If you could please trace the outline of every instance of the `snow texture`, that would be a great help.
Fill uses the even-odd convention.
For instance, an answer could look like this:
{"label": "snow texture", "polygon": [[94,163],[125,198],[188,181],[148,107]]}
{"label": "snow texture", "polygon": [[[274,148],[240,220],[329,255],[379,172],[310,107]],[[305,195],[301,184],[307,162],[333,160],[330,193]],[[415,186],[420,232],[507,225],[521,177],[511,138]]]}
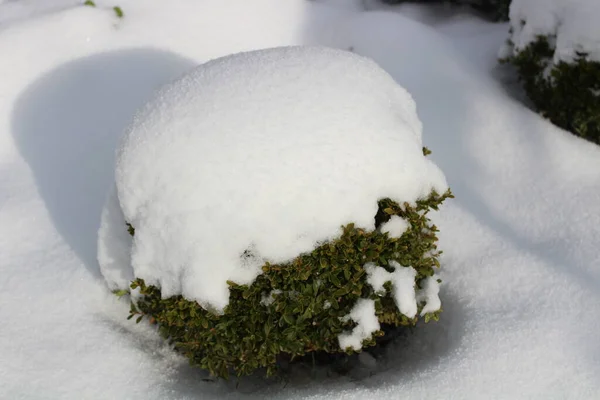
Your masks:
{"label": "snow texture", "polygon": [[381,225],[380,229],[382,233],[388,233],[390,237],[395,238],[400,238],[405,231],[409,228],[409,223],[402,218],[394,214],[390,219],[390,220],[386,222]]}
{"label": "snow texture", "polygon": [[46,0],[0,0],[0,28],[6,25],[42,14],[64,10],[75,5],[83,3],[83,1],[77,0],[54,0],[50,1]]}
{"label": "snow texture", "polygon": [[[472,399],[596,399],[600,390],[600,346],[597,339],[600,316],[600,254],[598,250],[600,218],[600,147],[557,128],[510,97],[497,80],[497,50],[506,39],[508,24],[492,24],[465,14],[432,13],[429,7],[411,4],[390,9],[352,12],[305,0],[180,0],[160,1],[118,0],[126,15],[118,22],[110,8],[118,2],[98,0],[99,8],[79,7],[43,15],[31,9],[32,18],[1,22],[0,45],[0,91],[0,397],[4,399],[117,399],[186,400],[190,399],[363,400],[413,398]],[[425,324],[390,346],[367,376],[316,378],[295,372],[285,385],[253,378],[214,383],[203,381],[204,375],[170,350],[150,326],[125,320],[130,306],[109,293],[96,263],[97,234],[104,202],[114,180],[114,152],[118,139],[136,109],[146,102],[154,90],[202,62],[234,52],[292,44],[327,44],[371,57],[414,96],[424,128],[424,143],[445,173],[456,197],[431,216],[440,232],[443,313],[439,322]],[[0,3],[0,19],[6,16],[13,2]]]}
{"label": "snow texture", "polygon": [[384,268],[368,262],[364,267],[367,273],[367,282],[373,289],[377,293],[385,293],[385,289],[383,285],[387,282],[391,282],[392,286],[392,296],[400,312],[404,315],[410,318],[414,318],[417,313],[417,302],[415,290],[415,279],[417,274],[415,269],[411,267],[404,267],[395,261],[390,261],[390,265],[394,268],[394,272],[387,272]]}
{"label": "snow texture", "polygon": [[[412,97],[373,61],[349,52],[322,47],[287,47],[238,54],[211,61],[163,88],[136,116],[117,153],[116,180],[120,202],[125,218],[136,229],[130,256],[134,275],[160,287],[163,296],[183,295],[218,313],[222,312],[229,299],[228,279],[239,284],[251,284],[260,273],[263,262],[282,263],[341,235],[341,226],[351,222],[365,229],[373,229],[378,199],[388,197],[402,204],[424,198],[434,190],[441,194],[448,188],[442,172],[422,154],[421,127]],[[112,272],[105,275],[111,286],[123,285],[112,279]],[[243,254],[249,252],[257,262],[249,263]],[[123,269],[129,268],[128,260],[123,260]],[[100,258],[101,270],[107,269]]]}
{"label": "snow texture", "polygon": [[517,53],[536,40],[538,36],[548,36],[551,43],[555,45],[553,61],[557,63],[561,61],[571,62],[577,57],[577,53],[587,53],[590,60],[600,61],[600,26],[598,22],[600,18],[600,2],[596,0],[512,0],[509,13],[511,32],[509,38],[511,42],[501,49],[500,56],[502,57]]}
{"label": "snow texture", "polygon": [[440,285],[438,281],[438,277],[435,275],[425,278],[421,283],[421,288],[416,291],[416,299],[418,303],[426,303],[421,311],[420,315],[423,316],[428,313],[435,312],[441,309],[441,301],[439,297]]}
{"label": "snow texture", "polygon": [[102,272],[111,290],[118,290],[127,288],[134,278],[132,269],[127,267],[130,263],[131,256],[132,238],[127,228],[126,222],[120,207],[117,195],[116,187],[113,187],[108,196],[101,218],[100,228],[98,234],[98,261],[102,268]]}
{"label": "snow texture", "polygon": [[371,338],[373,333],[380,329],[380,325],[377,317],[375,313],[375,305],[373,300],[369,299],[358,299],[356,303],[353,307],[350,313],[346,318],[346,320],[350,319],[356,323],[356,325],[350,333],[346,332],[339,335],[338,337],[340,349],[345,349],[350,348],[356,351],[362,349],[362,344],[363,340]]}

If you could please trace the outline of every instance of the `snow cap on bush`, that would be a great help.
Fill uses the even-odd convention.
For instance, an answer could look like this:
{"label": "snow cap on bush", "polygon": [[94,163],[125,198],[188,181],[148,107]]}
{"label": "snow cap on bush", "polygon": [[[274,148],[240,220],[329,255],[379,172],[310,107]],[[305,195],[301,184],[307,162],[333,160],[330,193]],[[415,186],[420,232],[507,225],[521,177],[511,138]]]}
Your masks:
{"label": "snow cap on bush", "polygon": [[592,142],[600,143],[600,23],[600,2],[596,0],[527,0],[514,0],[511,7],[511,21],[510,36],[499,55],[502,62],[509,62],[516,66],[521,81],[528,96],[539,112],[558,126]]}
{"label": "snow cap on bush", "polygon": [[[241,53],[208,62],[163,88],[135,117],[117,152],[116,193],[108,203],[103,215],[99,241],[99,258],[104,276],[112,289],[127,289],[133,276],[159,288],[164,298],[180,294],[217,313],[222,313],[229,300],[229,282],[244,285],[251,284],[262,272],[265,262],[282,263],[340,236],[342,225],[352,222],[359,228],[374,230],[379,199],[389,198],[400,204],[413,204],[435,192],[444,193],[448,187],[442,172],[423,155],[420,124],[412,97],[372,61],[349,52],[319,47],[288,47]],[[111,254],[111,241],[121,238],[127,222],[135,232],[129,253],[120,246]]]}
{"label": "snow cap on bush", "polygon": [[596,0],[513,0],[510,7],[510,36],[508,45],[501,50],[500,58],[505,58],[519,53],[542,36],[548,37],[554,50],[553,60],[555,64],[561,61],[572,62],[581,54],[586,54],[589,61],[600,61],[600,1]]}

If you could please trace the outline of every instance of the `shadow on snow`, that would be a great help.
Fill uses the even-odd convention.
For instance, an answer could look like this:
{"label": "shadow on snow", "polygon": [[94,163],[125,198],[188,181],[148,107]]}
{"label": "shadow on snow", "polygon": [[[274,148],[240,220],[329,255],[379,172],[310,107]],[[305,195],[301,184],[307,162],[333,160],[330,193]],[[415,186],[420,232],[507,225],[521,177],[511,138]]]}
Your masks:
{"label": "shadow on snow", "polygon": [[114,154],[118,139],[136,111],[153,93],[156,88],[178,76],[197,64],[174,53],[152,49],[131,49],[98,54],[64,64],[37,79],[17,100],[12,121],[15,140],[21,153],[32,169],[39,192],[57,230],[82,261],[93,276],[100,277],[96,256],[97,232],[104,200],[114,177]]}

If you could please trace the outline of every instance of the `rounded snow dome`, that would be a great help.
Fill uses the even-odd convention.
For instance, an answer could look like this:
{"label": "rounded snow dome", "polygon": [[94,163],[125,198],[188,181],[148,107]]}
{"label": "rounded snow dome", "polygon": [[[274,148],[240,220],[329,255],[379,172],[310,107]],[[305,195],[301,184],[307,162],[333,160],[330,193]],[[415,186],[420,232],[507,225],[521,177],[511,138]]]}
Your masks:
{"label": "rounded snow dome", "polygon": [[[341,235],[341,226],[351,222],[367,230],[373,230],[378,199],[389,198],[401,204],[427,197],[433,191],[444,193],[448,187],[442,172],[423,155],[420,123],[412,97],[374,62],[350,52],[320,47],[286,47],[240,53],[207,62],[176,81],[167,85],[136,115],[117,152],[116,189],[105,206],[99,237],[99,260],[105,277],[111,289],[127,288],[134,276],[161,288],[163,298],[179,294],[219,312],[228,304],[228,280],[240,284],[249,284],[259,275],[264,262],[278,263],[291,259]],[[128,236],[126,222],[135,230],[135,236]]]}

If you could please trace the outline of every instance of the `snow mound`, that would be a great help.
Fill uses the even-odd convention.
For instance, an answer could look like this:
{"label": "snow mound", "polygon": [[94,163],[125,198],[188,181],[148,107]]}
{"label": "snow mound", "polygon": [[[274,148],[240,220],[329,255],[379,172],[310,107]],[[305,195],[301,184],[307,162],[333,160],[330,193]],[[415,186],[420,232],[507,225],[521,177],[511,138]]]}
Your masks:
{"label": "snow mound", "polygon": [[600,61],[600,25],[598,21],[600,17],[600,2],[596,0],[513,0],[510,9],[511,41],[513,45],[509,45],[501,50],[501,57],[509,56],[511,52],[517,53],[536,40],[537,36],[549,36],[555,43],[554,63],[561,61],[570,62],[577,58],[577,53],[587,53],[590,60]]}
{"label": "snow mound", "polygon": [[[412,97],[374,62],[353,53],[321,47],[286,47],[235,54],[206,63],[164,88],[136,115],[117,152],[116,185],[124,220],[132,224],[135,232],[130,253],[117,246],[115,255],[103,254],[99,261],[105,278],[112,288],[125,288],[128,284],[126,277],[135,276],[160,287],[164,297],[181,294],[216,312],[221,312],[228,303],[228,280],[249,285],[261,272],[263,262],[282,263],[312,249],[319,243],[340,237],[342,225],[352,222],[365,229],[373,230],[378,199],[388,197],[402,204],[428,196],[433,189],[442,194],[447,188],[445,178],[437,166],[422,155],[421,126]],[[106,243],[123,234],[104,227],[120,213],[105,211],[99,238],[99,249],[111,249]],[[130,272],[117,272],[117,263],[124,269]],[[110,199],[106,207],[118,207]]]}

